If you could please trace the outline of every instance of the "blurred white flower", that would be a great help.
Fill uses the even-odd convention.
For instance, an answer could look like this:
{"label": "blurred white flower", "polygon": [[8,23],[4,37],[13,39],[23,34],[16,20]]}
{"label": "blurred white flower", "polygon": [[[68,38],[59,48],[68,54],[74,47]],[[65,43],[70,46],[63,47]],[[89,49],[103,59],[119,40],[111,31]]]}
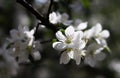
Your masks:
{"label": "blurred white flower", "polygon": [[58,12],[54,13],[56,12],[51,12],[53,13],[50,13],[49,17],[49,21],[54,24],[56,24],[60,21],[61,17],[61,16]]}
{"label": "blurred white flower", "polygon": [[96,40],[98,44],[102,45],[103,47],[107,47],[107,43],[106,40],[110,35],[109,31],[107,30],[102,30],[102,27],[100,23],[97,23],[97,24],[90,29],[89,29],[85,31],[84,32],[84,38],[87,39],[95,38],[95,40]]}
{"label": "blurred white flower", "polygon": [[87,28],[87,26],[88,22],[82,22],[80,23],[76,26],[74,27],[76,31],[77,30],[83,30]]}
{"label": "blurred white flower", "polygon": [[72,20],[67,20],[69,19],[69,15],[66,13],[65,13],[61,14],[60,24],[61,23],[63,23],[65,25],[70,25],[72,22]]}
{"label": "blurred white flower", "polygon": [[23,32],[28,31],[28,27],[26,26],[20,26],[22,25],[18,26],[18,30],[14,29],[11,30],[10,33],[11,38],[8,38],[8,41],[12,42],[11,43],[15,41],[24,39],[25,37],[25,33]]}
{"label": "blurred white flower", "polygon": [[59,12],[52,12],[49,16],[49,21],[54,24],[61,23],[65,25],[70,25],[72,22],[72,20],[68,20],[69,17],[67,13],[60,14]]}
{"label": "blurred white flower", "polygon": [[2,48],[0,48],[0,78],[10,78],[10,76],[18,74],[17,73],[18,65],[14,58],[8,53],[9,51],[4,47]]}
{"label": "blurred white flower", "polygon": [[93,43],[89,45],[86,51],[86,54],[84,62],[92,67],[96,65],[95,64],[98,62],[96,61],[101,61],[102,60],[106,57],[105,53],[101,52],[104,48],[100,45],[96,43]]}
{"label": "blurred white flower", "polygon": [[94,31],[97,31],[93,33],[95,34],[94,37],[95,35],[95,40],[96,40],[98,44],[102,45],[103,47],[107,47],[107,43],[106,40],[110,35],[109,31],[107,30],[102,30],[102,27],[100,23],[96,24],[93,28]]}
{"label": "blurred white flower", "polygon": [[[20,26],[19,25],[18,30],[14,29],[9,32],[13,32],[9,35],[11,35],[11,38],[7,39],[10,41],[10,45],[9,49],[12,53],[12,55],[16,58],[18,58],[18,62],[29,62],[29,61],[28,57],[31,53],[35,59],[35,57],[34,52],[38,52],[39,51],[38,48],[38,44],[40,44],[38,41],[34,41],[34,34],[36,29],[34,27],[32,30],[28,30],[30,29],[26,26]],[[40,55],[39,53],[39,57],[41,57]],[[38,56],[36,56],[37,57],[38,59]],[[37,45],[36,43],[37,42]]]}

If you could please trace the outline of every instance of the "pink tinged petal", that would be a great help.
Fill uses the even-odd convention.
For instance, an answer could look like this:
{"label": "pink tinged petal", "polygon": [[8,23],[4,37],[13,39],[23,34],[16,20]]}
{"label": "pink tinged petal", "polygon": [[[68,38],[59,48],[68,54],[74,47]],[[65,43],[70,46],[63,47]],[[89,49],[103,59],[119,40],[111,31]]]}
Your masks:
{"label": "pink tinged petal", "polygon": [[87,28],[87,26],[88,22],[82,22],[84,23],[80,23],[77,28],[79,29],[77,30],[83,30]]}
{"label": "pink tinged petal", "polygon": [[52,46],[53,48],[57,50],[62,51],[66,49],[66,45],[64,43],[60,42],[54,42]]}
{"label": "pink tinged petal", "polygon": [[102,53],[99,53],[95,55],[94,56],[95,59],[99,61],[101,61],[105,59],[106,55],[107,54],[100,52]]}
{"label": "pink tinged petal", "polygon": [[81,61],[81,56],[79,52],[77,51],[75,52],[74,53],[74,60],[75,60],[77,65],[79,65]]}
{"label": "pink tinged petal", "polygon": [[63,64],[61,63],[66,64],[70,61],[70,58],[67,53],[68,52],[63,52],[61,55],[60,60],[60,64]]}
{"label": "pink tinged petal", "polygon": [[103,30],[100,34],[100,36],[104,38],[108,38],[110,35],[109,31],[107,30]]}
{"label": "pink tinged petal", "polygon": [[72,59],[74,58],[74,51],[71,50],[70,52],[67,52],[68,56]]}
{"label": "pink tinged petal", "polygon": [[65,31],[65,35],[70,38],[74,38],[73,37],[75,31],[73,27],[71,26],[67,27],[67,29]]}
{"label": "pink tinged petal", "polygon": [[63,41],[63,43],[66,39],[66,37],[61,33],[63,32],[59,31],[56,33],[56,36],[59,41]]}

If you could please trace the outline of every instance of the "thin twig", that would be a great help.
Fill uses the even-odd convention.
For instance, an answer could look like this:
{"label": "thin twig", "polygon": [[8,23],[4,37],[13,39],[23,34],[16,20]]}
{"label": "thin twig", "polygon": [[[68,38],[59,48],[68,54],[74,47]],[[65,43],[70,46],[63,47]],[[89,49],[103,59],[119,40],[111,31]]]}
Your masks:
{"label": "thin twig", "polygon": [[50,3],[47,14],[47,18],[49,21],[49,15],[53,4],[53,0],[50,0]]}
{"label": "thin twig", "polygon": [[17,2],[23,6],[28,10],[34,15],[35,15],[36,18],[42,22],[40,23],[46,26],[46,28],[47,28],[51,29],[54,33],[58,30],[57,29],[54,25],[49,22],[49,20],[44,17],[43,16],[43,15],[38,12],[36,11],[38,10],[36,10],[27,2],[23,0],[16,0]]}
{"label": "thin twig", "polygon": [[41,22],[44,21],[44,17],[42,15],[42,13],[41,15],[38,11],[37,13],[37,10],[33,9],[33,7],[27,2],[23,0],[16,0],[16,1],[26,8],[32,13],[36,16],[37,19],[41,20]]}
{"label": "thin twig", "polygon": [[36,41],[38,38],[38,31],[39,25],[42,23],[38,23],[36,27],[34,35]]}

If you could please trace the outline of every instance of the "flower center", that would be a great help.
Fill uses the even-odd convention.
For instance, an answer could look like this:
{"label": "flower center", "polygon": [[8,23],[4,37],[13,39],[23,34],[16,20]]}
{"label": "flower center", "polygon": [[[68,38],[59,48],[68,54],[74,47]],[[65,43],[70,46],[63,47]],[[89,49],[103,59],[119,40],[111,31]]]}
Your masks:
{"label": "flower center", "polygon": [[71,39],[69,38],[67,38],[65,42],[68,44],[72,43],[71,42]]}
{"label": "flower center", "polygon": [[69,52],[73,49],[71,48],[67,48],[66,51]]}

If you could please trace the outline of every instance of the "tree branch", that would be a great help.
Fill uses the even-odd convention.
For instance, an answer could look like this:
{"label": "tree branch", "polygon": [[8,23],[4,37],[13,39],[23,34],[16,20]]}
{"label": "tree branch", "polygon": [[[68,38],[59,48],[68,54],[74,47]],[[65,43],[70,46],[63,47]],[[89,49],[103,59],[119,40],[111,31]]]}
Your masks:
{"label": "tree branch", "polygon": [[47,14],[47,18],[49,21],[49,15],[52,7],[53,1],[54,0],[50,0],[50,3]]}
{"label": "tree branch", "polygon": [[[41,24],[45,25],[47,29],[48,28],[51,29],[54,33],[58,30],[57,29],[54,25],[50,23],[48,19],[47,19],[35,9],[28,3],[26,1],[22,0],[16,0],[17,2],[23,6],[28,10],[34,15],[35,15],[36,18],[41,21]],[[51,6],[50,7],[51,9]]]}

